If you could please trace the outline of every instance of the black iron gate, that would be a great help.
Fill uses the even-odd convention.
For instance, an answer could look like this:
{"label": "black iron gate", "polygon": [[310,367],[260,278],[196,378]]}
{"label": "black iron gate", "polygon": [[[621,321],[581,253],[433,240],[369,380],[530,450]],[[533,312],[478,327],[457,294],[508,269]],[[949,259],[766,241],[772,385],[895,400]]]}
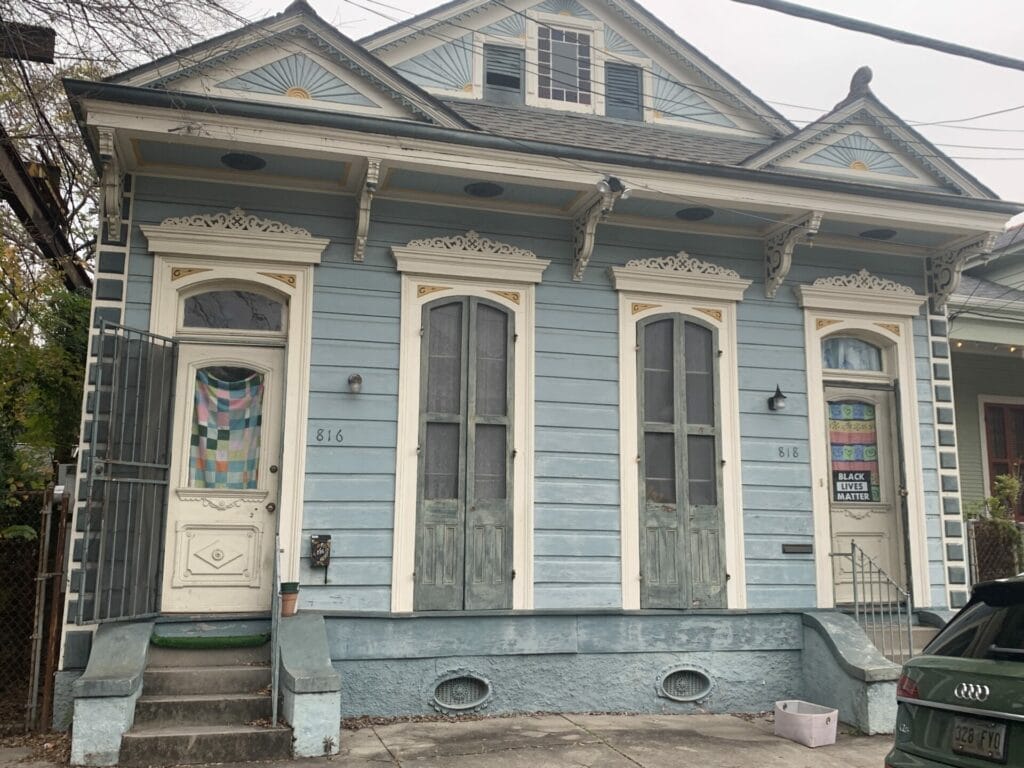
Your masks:
{"label": "black iron gate", "polygon": [[82,543],[82,586],[76,619],[79,624],[135,618],[156,614],[159,607],[162,545],[166,512],[177,344],[171,339],[104,322],[96,339],[98,360],[92,375],[95,388],[87,404],[91,433],[87,470],[87,500],[79,528],[85,532]]}

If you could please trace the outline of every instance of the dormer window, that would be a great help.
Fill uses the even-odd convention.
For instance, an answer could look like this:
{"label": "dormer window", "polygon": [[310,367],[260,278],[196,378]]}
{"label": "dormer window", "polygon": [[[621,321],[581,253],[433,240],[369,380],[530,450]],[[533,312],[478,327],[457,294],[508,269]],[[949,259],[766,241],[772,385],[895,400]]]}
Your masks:
{"label": "dormer window", "polygon": [[592,103],[592,81],[591,36],[587,33],[564,30],[541,25],[538,30],[538,94],[540,98],[569,103],[588,105]]}
{"label": "dormer window", "polygon": [[524,71],[524,53],[522,49],[493,45],[483,45],[484,61],[484,99],[491,102],[506,104],[522,104],[524,100],[523,75]]}

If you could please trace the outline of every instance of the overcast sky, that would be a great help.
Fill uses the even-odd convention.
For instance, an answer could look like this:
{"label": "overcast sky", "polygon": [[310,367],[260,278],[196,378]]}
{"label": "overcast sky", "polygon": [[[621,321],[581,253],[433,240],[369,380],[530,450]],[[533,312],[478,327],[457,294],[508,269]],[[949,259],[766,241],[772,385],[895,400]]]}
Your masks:
{"label": "overcast sky", "polygon": [[[1024,203],[1024,72],[890,41],[726,0],[641,0],[646,7],[686,40],[799,126],[829,110],[847,94],[851,75],[860,65],[869,65],[875,73],[871,88],[883,102],[1004,199]],[[1024,3],[1019,0],[801,0],[801,4],[1017,58],[1024,58]],[[432,0],[309,0],[319,14],[352,38],[359,38],[391,24],[391,19],[404,19],[441,4]],[[248,0],[243,13],[253,19],[281,11],[288,1]],[[1017,107],[1006,114],[970,120],[964,118]],[[915,124],[959,121],[949,126]]]}

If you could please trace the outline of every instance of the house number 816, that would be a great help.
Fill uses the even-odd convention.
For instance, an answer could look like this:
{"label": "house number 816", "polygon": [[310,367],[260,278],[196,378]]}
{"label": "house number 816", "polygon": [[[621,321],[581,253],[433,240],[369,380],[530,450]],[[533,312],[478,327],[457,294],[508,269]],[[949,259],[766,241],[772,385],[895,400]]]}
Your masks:
{"label": "house number 816", "polygon": [[321,443],[335,443],[340,444],[344,442],[343,433],[341,429],[334,430],[322,428],[317,428],[315,436],[316,442]]}

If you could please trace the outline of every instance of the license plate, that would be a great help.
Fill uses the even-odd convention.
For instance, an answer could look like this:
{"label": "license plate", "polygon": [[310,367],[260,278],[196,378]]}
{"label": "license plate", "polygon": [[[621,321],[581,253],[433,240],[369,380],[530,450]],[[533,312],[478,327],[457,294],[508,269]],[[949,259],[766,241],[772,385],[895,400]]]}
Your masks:
{"label": "license plate", "polygon": [[970,755],[993,761],[1005,761],[1006,725],[990,721],[963,717],[955,717],[952,738],[952,749],[954,753]]}

